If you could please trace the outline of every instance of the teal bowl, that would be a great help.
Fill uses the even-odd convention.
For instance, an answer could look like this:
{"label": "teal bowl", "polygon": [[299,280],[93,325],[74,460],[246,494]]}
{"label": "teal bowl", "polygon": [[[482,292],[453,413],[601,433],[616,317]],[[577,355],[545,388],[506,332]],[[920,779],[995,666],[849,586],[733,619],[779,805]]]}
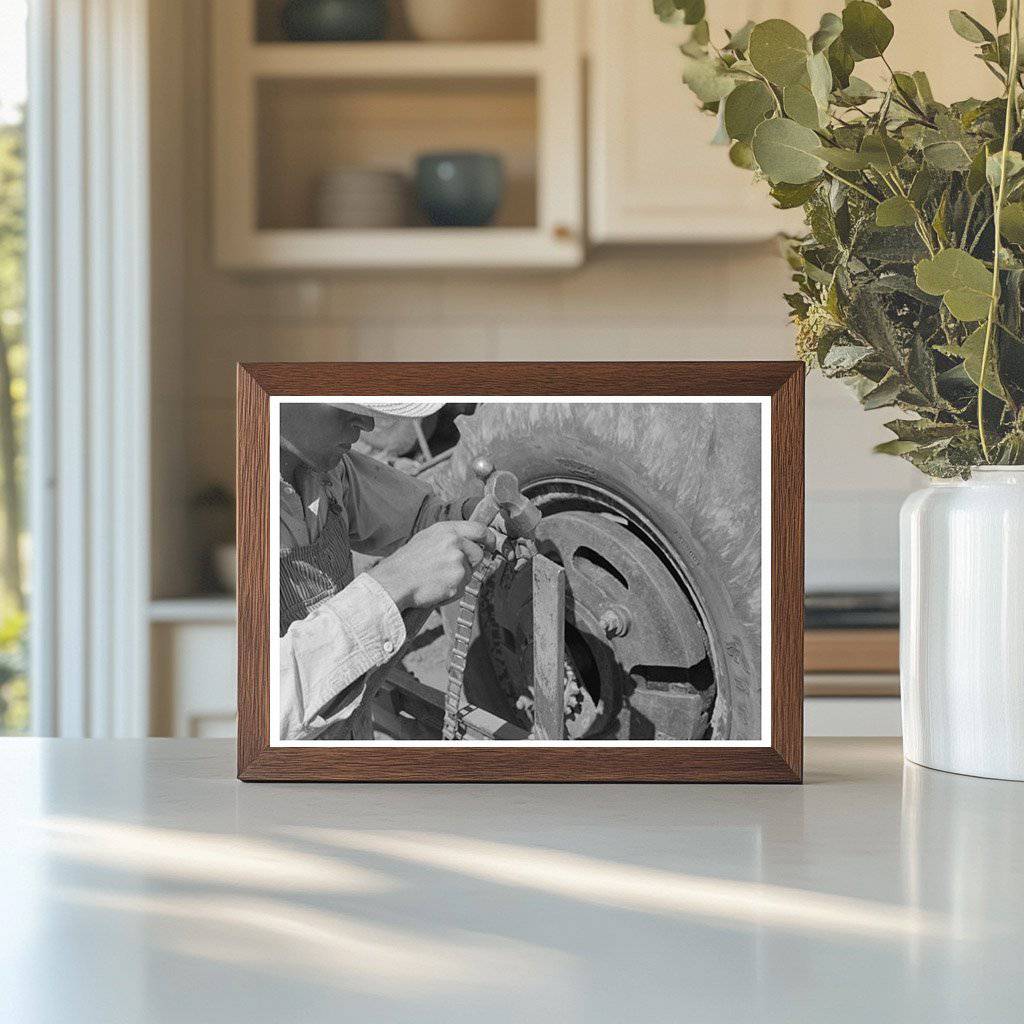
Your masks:
{"label": "teal bowl", "polygon": [[432,225],[442,227],[480,227],[491,223],[503,198],[505,182],[503,161],[499,155],[479,152],[439,152],[421,155],[417,160],[415,180],[418,202]]}
{"label": "teal bowl", "polygon": [[387,0],[288,0],[281,12],[282,29],[286,38],[293,41],[312,42],[368,41],[382,39],[387,27]]}

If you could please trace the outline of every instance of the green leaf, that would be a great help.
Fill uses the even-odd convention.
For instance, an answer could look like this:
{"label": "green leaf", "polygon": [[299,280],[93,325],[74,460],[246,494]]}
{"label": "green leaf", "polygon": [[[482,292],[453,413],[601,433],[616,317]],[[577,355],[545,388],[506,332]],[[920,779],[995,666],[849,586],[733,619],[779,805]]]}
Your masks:
{"label": "green leaf", "polygon": [[717,59],[705,58],[683,57],[683,79],[685,83],[702,103],[709,104],[722,100],[736,87],[736,81]]}
{"label": "green leaf", "polygon": [[1001,235],[1006,241],[1016,244],[1024,244],[1024,202],[1015,202],[1004,205],[1001,216]]}
{"label": "green leaf", "polygon": [[807,63],[807,75],[811,92],[821,113],[820,123],[824,125],[827,121],[828,105],[833,85],[832,73],[828,63],[827,56],[823,54],[819,54],[811,56]]}
{"label": "green leaf", "polygon": [[707,20],[702,20],[694,26],[690,36],[690,42],[696,46],[705,47],[710,43],[710,30]]}
{"label": "green leaf", "polygon": [[842,100],[849,105],[858,105],[875,98],[879,93],[868,83],[856,76],[850,76],[847,86],[840,93]]}
{"label": "green leaf", "polygon": [[910,228],[896,228],[880,229],[875,226],[872,218],[859,229],[855,245],[856,254],[862,259],[876,260],[883,264],[896,265],[915,264],[929,254],[918,233]]}
{"label": "green leaf", "polygon": [[843,10],[843,37],[855,55],[863,59],[880,57],[884,52],[893,38],[894,28],[892,23],[884,13],[876,6],[863,0],[853,0]]}
{"label": "green leaf", "polygon": [[966,186],[968,191],[972,196],[977,194],[984,186],[986,182],[986,164],[989,144],[985,144],[975,155],[970,164],[966,180]]}
{"label": "green leaf", "polygon": [[729,158],[731,163],[736,166],[748,170],[758,170],[757,165],[752,148],[747,142],[737,141],[731,145],[729,152]]}
{"label": "green leaf", "polygon": [[[986,177],[991,187],[994,191],[998,189],[1001,172],[1002,150],[997,150],[989,155],[986,162]],[[1006,180],[1009,184],[1024,171],[1024,157],[1019,153],[1013,150],[1009,150],[1006,155]]]}
{"label": "green leaf", "polygon": [[[976,386],[980,386],[982,359],[984,352],[984,341],[986,328],[983,324],[974,330],[956,351],[963,360],[963,368],[969,378]],[[994,358],[994,343],[990,343],[989,353],[985,373],[984,390],[1005,402],[1006,394],[997,376]]]}
{"label": "green leaf", "polygon": [[749,47],[750,37],[752,30],[755,26],[755,22],[751,21],[747,21],[742,27],[731,34],[728,42],[723,48],[738,53],[746,53]]}
{"label": "green leaf", "polygon": [[867,156],[857,152],[836,147],[819,147],[814,153],[830,165],[846,171],[853,171],[862,170],[870,167],[871,163]]}
{"label": "green leaf", "polygon": [[860,152],[869,162],[871,166],[883,173],[891,173],[905,155],[902,145],[893,137],[877,133],[873,133],[865,136],[861,143]]}
{"label": "green leaf", "polygon": [[889,377],[876,387],[866,393],[861,399],[861,404],[865,410],[872,410],[892,405],[896,402],[902,388],[901,381],[896,374]]}
{"label": "green leaf", "polygon": [[894,72],[892,76],[893,82],[899,91],[901,93],[915,101],[919,98],[918,95],[917,84],[912,76],[901,72]]}
{"label": "green leaf", "polygon": [[807,183],[797,184],[781,182],[772,186],[771,195],[778,209],[792,209],[802,206],[815,194],[819,183],[815,180]]}
{"label": "green leaf", "polygon": [[934,103],[934,98],[930,84],[926,73],[922,71],[915,71],[912,76],[916,86],[918,96],[927,104]]}
{"label": "green leaf", "polygon": [[950,171],[958,171],[967,170],[971,164],[971,159],[961,143],[950,141],[940,141],[924,145],[922,150],[924,158],[927,162],[938,169]]}
{"label": "green leaf", "polygon": [[914,176],[907,196],[919,209],[935,187],[937,175],[929,166],[925,165]]}
{"label": "green leaf", "polygon": [[949,200],[950,194],[949,189],[945,189],[942,194],[940,201],[931,222],[932,226],[935,231],[941,246],[946,247],[950,246],[950,241],[946,227],[946,221],[949,205]]}
{"label": "green leaf", "polygon": [[944,249],[932,258],[922,260],[915,266],[915,274],[918,287],[926,293],[942,297],[947,307],[954,317],[965,322],[977,321],[987,316],[991,297],[992,275],[982,262],[962,249]]}
{"label": "green leaf", "polygon": [[740,142],[749,143],[753,137],[754,129],[775,109],[775,100],[768,86],[759,81],[740,83],[726,99],[724,106],[724,123],[730,137]]}
{"label": "green leaf", "polygon": [[665,23],[677,23],[681,21],[688,25],[696,25],[705,18],[705,0],[653,0],[654,13]]}
{"label": "green leaf", "polygon": [[921,418],[919,419],[899,419],[886,423],[885,427],[894,433],[899,440],[921,443],[929,443],[957,436],[963,429],[961,425],[954,423],[943,423]]}
{"label": "green leaf", "polygon": [[978,44],[994,40],[994,35],[978,21],[962,10],[950,10],[948,14],[951,25],[958,35],[970,42]]}
{"label": "green leaf", "polygon": [[919,442],[913,441],[894,439],[874,446],[873,452],[879,454],[884,454],[900,456],[915,450],[920,447]]}
{"label": "green leaf", "polygon": [[841,35],[828,48],[827,52],[829,64],[836,87],[843,90],[849,85],[855,65],[854,57],[849,47]]}
{"label": "green leaf", "polygon": [[788,22],[781,19],[770,19],[755,26],[752,31],[748,51],[748,58],[757,70],[771,83],[783,87],[797,82],[805,72],[809,50],[808,41],[801,31]]}
{"label": "green leaf", "polygon": [[786,118],[772,118],[759,124],[754,133],[752,145],[757,162],[765,176],[773,183],[801,184],[817,179],[826,163],[818,156],[819,140],[815,132]]}
{"label": "green leaf", "polygon": [[783,107],[786,115],[797,123],[811,129],[821,128],[820,112],[819,107],[809,88],[801,84],[797,83],[785,87],[783,91]]}
{"label": "green leaf", "polygon": [[812,53],[817,54],[821,53],[829,47],[841,34],[843,27],[842,19],[834,13],[826,13],[821,16],[819,28],[811,37],[811,45]]}
{"label": "green leaf", "polygon": [[1007,0],[993,0],[993,8],[997,27],[1006,16],[1007,10]]}
{"label": "green leaf", "polygon": [[913,204],[906,198],[902,196],[893,196],[880,203],[875,210],[875,222],[877,226],[882,228],[914,225],[918,217]]}
{"label": "green leaf", "polygon": [[681,8],[684,12],[684,23],[690,25],[695,25],[705,19],[706,9],[705,0],[675,0],[676,6]]}
{"label": "green leaf", "polygon": [[677,20],[678,13],[673,0],[653,0],[653,10],[660,20],[667,23]]}

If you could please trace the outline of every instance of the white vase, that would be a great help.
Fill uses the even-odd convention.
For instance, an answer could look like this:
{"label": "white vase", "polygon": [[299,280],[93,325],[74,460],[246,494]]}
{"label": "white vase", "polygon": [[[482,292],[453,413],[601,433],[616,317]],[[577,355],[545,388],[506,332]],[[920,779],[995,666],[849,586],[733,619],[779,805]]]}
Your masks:
{"label": "white vase", "polygon": [[964,774],[1024,781],[1024,467],[977,467],[970,480],[936,481],[908,497],[901,512],[901,617],[900,658],[904,753],[908,759],[924,766]]}

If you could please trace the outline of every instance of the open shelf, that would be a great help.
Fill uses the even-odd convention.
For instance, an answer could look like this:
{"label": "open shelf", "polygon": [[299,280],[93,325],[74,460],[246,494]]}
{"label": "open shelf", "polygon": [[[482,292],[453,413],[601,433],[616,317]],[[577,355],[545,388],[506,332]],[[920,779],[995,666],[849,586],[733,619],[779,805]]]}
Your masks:
{"label": "open shelf", "polygon": [[[398,172],[405,178],[408,197],[405,229],[430,230],[412,195],[416,157],[428,151],[477,150],[499,154],[506,174],[504,193],[492,226],[465,230],[465,236],[497,229],[537,227],[537,125],[535,84],[532,79],[417,80],[407,79],[275,79],[258,82],[257,111],[258,154],[257,177],[259,231],[332,230],[316,223],[314,196],[324,175],[337,168],[359,166]],[[375,245],[377,231],[360,231],[359,246]],[[454,232],[447,228],[441,233],[453,242]]]}
{"label": "open shelf", "polygon": [[[538,36],[537,0],[504,0],[504,19],[494,34],[507,41],[534,42]],[[286,41],[282,25],[282,12],[286,0],[254,0],[252,10],[254,17],[250,20],[252,40],[261,46]],[[398,41],[419,43],[414,30],[414,21],[408,17],[405,0],[388,0],[388,12],[387,27],[384,39],[388,42]],[[460,45],[486,47],[487,43],[468,42]],[[315,43],[297,43],[301,46],[313,46]],[[355,43],[355,46],[373,45],[366,43]],[[492,30],[496,24],[492,21],[489,26]]]}
{"label": "open shelf", "polygon": [[325,269],[340,266],[407,269],[438,267],[481,268],[513,265],[525,268],[578,266],[580,258],[571,238],[561,245],[554,244],[531,228],[482,228],[476,229],[411,228],[390,230],[328,230],[262,231],[254,233],[236,265],[252,269],[268,269],[284,266],[297,269]]}
{"label": "open shelf", "polygon": [[[530,38],[497,42],[416,42],[394,18],[394,37],[379,42],[311,43],[281,41],[278,0],[219,0],[213,9],[214,242],[217,265],[232,269],[268,269],[370,267],[564,267],[578,265],[583,259],[582,172],[582,82],[576,0],[535,0]],[[499,154],[506,182],[500,208],[488,226],[456,229],[431,227],[413,202],[406,217],[379,217],[406,225],[386,228],[339,228],[318,224],[315,196],[326,174],[353,167],[402,173],[411,194],[417,156],[455,150]],[[351,222],[375,223],[362,215]]]}
{"label": "open shelf", "polygon": [[435,77],[532,75],[540,70],[544,52],[534,43],[482,43],[478,44],[402,42],[344,43],[283,43],[250,46],[245,59],[252,75],[258,78],[293,77]]}

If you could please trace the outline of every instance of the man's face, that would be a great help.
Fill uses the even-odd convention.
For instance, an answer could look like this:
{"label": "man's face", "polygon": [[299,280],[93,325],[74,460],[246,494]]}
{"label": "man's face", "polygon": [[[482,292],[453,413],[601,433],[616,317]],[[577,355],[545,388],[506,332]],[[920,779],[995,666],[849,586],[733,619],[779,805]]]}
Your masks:
{"label": "man's face", "polygon": [[280,433],[314,471],[326,472],[334,468],[358,438],[361,432],[373,430],[374,420],[372,416],[318,403],[281,403],[280,408]]}

